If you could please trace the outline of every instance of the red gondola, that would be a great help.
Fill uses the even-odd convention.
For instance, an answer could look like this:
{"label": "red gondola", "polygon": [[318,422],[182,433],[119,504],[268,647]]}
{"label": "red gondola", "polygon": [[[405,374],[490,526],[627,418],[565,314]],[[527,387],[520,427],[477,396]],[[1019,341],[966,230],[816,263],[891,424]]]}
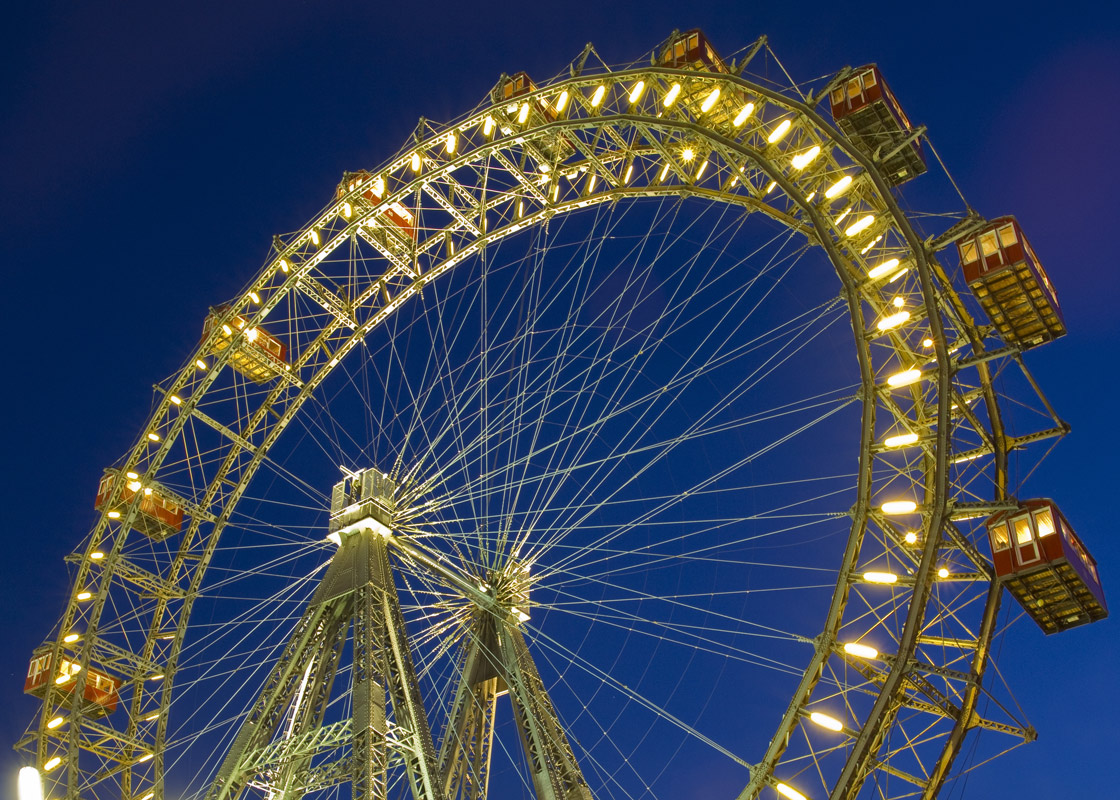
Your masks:
{"label": "red gondola", "polygon": [[[337,189],[336,195],[339,200],[349,192],[360,191],[360,196],[375,205],[381,202],[385,192],[384,179],[372,177],[367,170],[345,173],[344,179]],[[384,210],[383,215],[391,223],[394,228],[413,241],[417,239],[416,217],[402,204],[397,201]]]}
{"label": "red gondola", "polygon": [[1005,341],[1025,349],[1059,338],[1067,333],[1055,292],[1042,266],[1014,217],[1006,216],[992,221],[979,231],[957,241],[958,253],[966,281]]}
{"label": "red gondola", "polygon": [[996,575],[1027,612],[1047,634],[1104,619],[1108,614],[1096,563],[1054,502],[1045,498],[1023,501],[1017,510],[997,513],[986,521]]}
{"label": "red gondola", "polygon": [[[517,98],[536,92],[538,88],[525,71],[520,71],[511,76],[503,75],[491,93],[491,99],[505,117],[505,121],[501,123],[507,133],[517,127],[537,127],[560,119],[560,110],[547,98],[540,94],[534,102],[515,102]],[[560,162],[568,158],[574,151],[574,147],[564,135],[558,133],[537,139],[534,143],[548,161]]]}
{"label": "red gondola", "polygon": [[683,69],[693,69],[728,74],[730,69],[710,44],[703,32],[698,29],[694,29],[673,36],[662,46],[659,62],[661,66]]}
{"label": "red gondola", "polygon": [[[126,482],[121,494],[119,514],[124,517],[124,507],[131,503],[138,493],[141,493],[139,513],[133,518],[132,527],[155,540],[161,540],[181,530],[184,514],[183,508],[176,502],[165,497],[160,492],[159,487],[143,486],[140,480],[131,473],[126,478]],[[95,502],[95,510],[104,511],[119,473],[116,469],[108,469],[100,481]]]}
{"label": "red gondola", "polygon": [[[229,362],[231,366],[257,383],[263,383],[281,373],[286,365],[286,346],[261,327],[248,329],[242,344],[230,357]],[[212,311],[204,322],[203,337],[208,336],[215,327],[220,327],[222,332],[214,343],[212,353],[221,352],[231,346],[234,335],[247,327],[247,320],[238,314],[228,322],[221,321],[229,306],[220,306]]]}
{"label": "red gondola", "polygon": [[[46,694],[48,680],[53,681],[67,693],[72,693],[79,677],[81,665],[62,658],[60,670],[51,670],[52,651],[49,646],[36,650],[30,663],[24,687],[25,692],[41,698]],[[87,710],[99,715],[111,713],[116,709],[119,699],[120,680],[94,668],[88,668],[82,697],[87,703]]]}
{"label": "red gondola", "polygon": [[913,132],[911,123],[875,65],[869,65],[856,70],[846,82],[830,92],[830,105],[833,118],[842,131],[866,154],[879,160],[882,172],[892,185],[898,185],[925,172],[927,168],[920,144],[917,140],[908,142]]}

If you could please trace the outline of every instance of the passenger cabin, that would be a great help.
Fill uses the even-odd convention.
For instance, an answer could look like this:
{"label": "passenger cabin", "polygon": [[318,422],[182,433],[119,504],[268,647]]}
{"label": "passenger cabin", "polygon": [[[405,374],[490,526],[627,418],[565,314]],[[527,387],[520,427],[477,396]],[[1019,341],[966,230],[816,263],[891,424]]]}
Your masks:
{"label": "passenger cabin", "polygon": [[1067,333],[1055,292],[1042,266],[1015,219],[1009,216],[993,220],[977,232],[957,241],[958,253],[966,281],[1004,340],[1023,349],[1033,347],[1063,336]]}
{"label": "passenger cabin", "polygon": [[[359,196],[373,205],[379,204],[385,193],[384,178],[379,176],[375,178],[366,169],[353,172],[347,172],[336,190],[336,198],[341,199],[348,194],[357,191]],[[401,203],[395,201],[385,209],[381,216],[390,223],[388,229],[412,243],[417,240],[417,226],[414,214]]]}
{"label": "passenger cabin", "polygon": [[1108,613],[1096,563],[1053,501],[1046,499],[1025,500],[1016,510],[998,513],[986,521],[995,569],[998,578],[1045,633],[1049,634],[1106,618]]}
{"label": "passenger cabin", "polygon": [[662,47],[659,60],[659,66],[681,69],[691,69],[729,74],[729,68],[708,41],[706,36],[698,28],[681,33],[674,34]]}
{"label": "passenger cabin", "polygon": [[[139,512],[132,520],[132,527],[155,540],[162,540],[181,530],[185,511],[178,503],[162,495],[159,486],[143,486],[138,478],[127,477],[120,499],[120,515],[124,517],[124,510],[140,493]],[[115,482],[118,478],[119,470],[110,469],[105,471],[99,485],[95,501],[95,509],[102,512],[115,510],[107,507]]]}
{"label": "passenger cabin", "polygon": [[858,148],[877,162],[885,178],[893,185],[899,185],[927,171],[920,143],[916,139],[908,141],[914,132],[912,125],[875,65],[869,65],[858,69],[841,85],[831,91],[829,97],[832,116],[839,127]]}
{"label": "passenger cabin", "polygon": [[238,332],[246,331],[241,343],[231,354],[228,362],[236,370],[257,383],[264,383],[284,372],[287,368],[286,347],[282,342],[258,326],[246,329],[248,322],[243,316],[236,315],[227,322],[221,321],[228,310],[228,306],[221,306],[211,311],[204,323],[203,338],[207,338],[216,327],[221,330],[212,347],[212,353],[218,353],[230,348]]}
{"label": "passenger cabin", "polygon": [[[560,119],[561,113],[551,100],[540,94],[534,100],[518,100],[518,98],[530,95],[539,89],[526,72],[522,71],[510,76],[504,74],[491,92],[491,101],[500,110],[502,133],[507,135],[516,130],[538,127]],[[544,163],[562,162],[572,155],[575,149],[566,136],[559,132],[533,139],[530,145],[540,151]]]}
{"label": "passenger cabin", "polygon": [[[48,687],[48,682],[52,682],[68,694],[73,692],[82,669],[81,665],[63,658],[59,670],[51,670],[52,646],[42,646],[35,651],[31,660],[25,681],[24,692],[41,698],[45,697]],[[97,669],[88,668],[82,695],[84,712],[95,716],[104,716],[114,711],[118,705],[121,680]]]}

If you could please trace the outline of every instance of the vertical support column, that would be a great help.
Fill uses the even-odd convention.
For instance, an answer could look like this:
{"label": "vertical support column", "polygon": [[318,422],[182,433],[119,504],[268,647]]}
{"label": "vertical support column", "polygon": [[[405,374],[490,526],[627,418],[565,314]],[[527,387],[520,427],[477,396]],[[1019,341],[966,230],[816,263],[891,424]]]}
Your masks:
{"label": "vertical support column", "polygon": [[361,591],[356,603],[354,622],[354,656],[352,690],[353,726],[352,765],[352,796],[354,800],[384,800],[387,796],[387,759],[385,687],[379,680],[381,671],[379,662],[381,615],[371,586]]}

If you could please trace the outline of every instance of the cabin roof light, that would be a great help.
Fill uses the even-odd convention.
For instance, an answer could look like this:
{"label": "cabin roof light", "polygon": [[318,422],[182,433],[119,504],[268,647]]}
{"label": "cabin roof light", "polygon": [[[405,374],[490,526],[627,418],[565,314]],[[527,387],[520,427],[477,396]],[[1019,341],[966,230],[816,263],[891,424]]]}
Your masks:
{"label": "cabin roof light", "polygon": [[448,133],[445,143],[445,151],[450,155],[455,153],[457,142],[456,132],[452,131]]}
{"label": "cabin roof light", "polygon": [[139,490],[143,485],[137,480],[133,480],[125,484],[130,491],[135,492]]}
{"label": "cabin roof light", "polygon": [[645,86],[644,80],[638,80],[631,89],[628,96],[629,103],[637,103],[643,93]]}
{"label": "cabin roof light", "polygon": [[[518,124],[525,124],[528,119],[530,108],[528,102],[522,102],[518,111],[517,120]],[[453,150],[449,150],[448,152],[453,152]]]}
{"label": "cabin roof light", "polygon": [[837,732],[842,731],[843,725],[839,720],[829,715],[819,712],[814,711],[809,714],[809,719],[814,723],[829,730]]}
{"label": "cabin roof light", "polygon": [[879,652],[873,647],[861,643],[853,642],[848,642],[843,645],[843,649],[845,653],[863,658],[870,659],[878,658]]}
{"label": "cabin roof light", "polygon": [[785,119],[767,136],[767,143],[774,144],[781,140],[788,132],[792,125],[791,120]]}
{"label": "cabin roof light", "polygon": [[597,109],[604,99],[607,88],[605,84],[600,84],[596,89],[591,98],[591,106]]}
{"label": "cabin roof light", "polygon": [[419,152],[412,152],[410,159],[410,164],[412,171],[417,172],[421,169],[421,157]]}
{"label": "cabin roof light", "polygon": [[126,472],[126,477],[132,480],[136,480],[139,476],[137,472],[131,471]]}
{"label": "cabin roof light", "polygon": [[663,103],[664,107],[669,108],[675,102],[681,91],[681,85],[674,82],[666,94]]}
{"label": "cabin roof light", "polygon": [[556,108],[557,112],[562,113],[565,109],[569,99],[569,93],[566,89],[561,92],[556,103]]}
{"label": "cabin roof light", "polygon": [[917,509],[917,502],[910,500],[895,500],[884,502],[881,506],[881,511],[885,514],[890,515],[914,513]]}

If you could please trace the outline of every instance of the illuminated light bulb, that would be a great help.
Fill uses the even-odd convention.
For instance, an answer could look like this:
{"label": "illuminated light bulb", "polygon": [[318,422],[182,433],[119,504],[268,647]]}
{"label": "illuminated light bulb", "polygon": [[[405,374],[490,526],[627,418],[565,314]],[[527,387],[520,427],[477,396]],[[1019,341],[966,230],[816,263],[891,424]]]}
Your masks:
{"label": "illuminated light bulb", "polygon": [[831,731],[840,732],[843,728],[843,724],[835,718],[820,712],[810,712],[809,719],[814,723]]}
{"label": "illuminated light bulb", "polygon": [[644,80],[639,80],[633,86],[628,96],[628,99],[631,104],[638,102],[642,95],[645,87]]}
{"label": "illuminated light bulb", "polygon": [[928,348],[932,347],[934,345],[934,341],[928,337],[922,340],[922,346]]}
{"label": "illuminated light bulb", "polygon": [[854,642],[844,643],[843,649],[846,653],[860,657],[869,659],[873,659],[877,657],[879,653],[876,649],[870,646]]}
{"label": "illuminated light bulb", "polygon": [[92,593],[89,591],[82,591],[76,594],[76,600],[83,601],[88,600],[92,597]]}
{"label": "illuminated light bulb", "polygon": [[107,514],[108,518],[113,519],[120,519],[120,512],[116,510],[110,510]]}
{"label": "illuminated light bulb", "polygon": [[161,673],[157,673],[148,677],[148,680],[153,681],[157,681],[163,679],[165,676]]}
{"label": "illuminated light bulb", "polygon": [[850,187],[853,180],[851,176],[845,175],[838,180],[825,191],[825,198],[832,199],[845,193]]}
{"label": "illuminated light bulb", "polygon": [[139,476],[137,472],[131,471],[126,472],[126,477],[131,480],[136,480]]}
{"label": "illuminated light bulb", "polygon": [[875,279],[887,274],[896,269],[899,265],[899,259],[894,258],[885,261],[869,270],[868,275],[869,279]]}
{"label": "illuminated light bulb", "polygon": [[57,767],[62,761],[61,757],[57,756],[54,756],[44,763],[43,768],[46,771],[50,771]]}
{"label": "illuminated light bulb", "polygon": [[701,163],[701,164],[697,171],[695,176],[695,180],[699,181],[703,175],[708,165],[708,161],[706,160]]}
{"label": "illuminated light bulb", "polygon": [[223,332],[228,336],[232,335],[232,331],[231,327],[227,324],[223,324],[222,327]]}
{"label": "illuminated light bulb", "polygon": [[917,508],[916,502],[909,500],[897,500],[884,502],[881,506],[881,511],[885,514],[889,515],[906,514],[915,512]]}
{"label": "illuminated light bulb", "polygon": [[145,487],[143,493],[146,495],[151,495],[153,490],[149,487]]}
{"label": "illuminated light bulb", "polygon": [[944,579],[949,577],[950,573],[948,569],[944,567],[940,567],[938,571],[939,578]]}
{"label": "illuminated light bulb", "polygon": [[310,241],[315,245],[319,245],[321,240],[318,231],[313,228],[309,233]]}
{"label": "illuminated light bulb", "polygon": [[914,531],[907,531],[904,537],[904,542],[910,545],[916,544],[918,540],[918,534]]}
{"label": "illuminated light bulb", "polygon": [[838,227],[842,222],[852,211],[852,207],[848,207],[837,217],[834,224]]}
{"label": "illuminated light bulb", "polygon": [[559,96],[556,103],[556,111],[562,113],[565,109],[569,99],[569,93],[567,90],[563,90]]}
{"label": "illuminated light bulb", "polygon": [[289,264],[286,259],[282,259],[278,262],[282,272],[286,274],[289,270]]}
{"label": "illuminated light bulb", "polygon": [[900,296],[897,296],[892,299],[892,304],[897,308],[902,308],[905,304],[904,298]]}
{"label": "illuminated light bulb", "polygon": [[138,759],[137,758],[137,763],[142,763],[152,759],[155,755],[152,753],[146,753]]}
{"label": "illuminated light bulb", "polygon": [[[528,118],[530,108],[528,102],[521,103],[518,113],[517,120],[518,124],[525,124]],[[448,151],[453,153],[453,149]]]}
{"label": "illuminated light bulb", "polygon": [[142,484],[137,480],[128,482],[130,483],[125,484],[130,491],[135,492],[141,488]]}
{"label": "illuminated light bulb", "polygon": [[904,267],[889,279],[888,283],[893,283],[897,281],[904,275],[905,275],[909,268],[908,267]]}
{"label": "illuminated light bulb", "polygon": [[56,684],[61,685],[67,683],[70,679],[70,675],[63,673],[56,677],[55,682]]}
{"label": "illuminated light bulb", "polygon": [[455,132],[450,132],[447,137],[445,144],[445,149],[448,154],[454,154],[457,146],[457,138]]}
{"label": "illuminated light bulb", "polygon": [[715,87],[709,94],[701,105],[701,109],[702,113],[706,113],[710,111],[719,98],[721,91],[719,87]]}
{"label": "illuminated light bulb", "polygon": [[905,323],[911,317],[908,311],[903,310],[882,319],[877,324],[878,331],[886,331],[895,328]]}
{"label": "illuminated light bulb", "polygon": [[140,800],[152,800],[155,795],[154,791],[150,791],[140,798]]}
{"label": "illuminated light bulb", "polygon": [[487,115],[484,119],[483,124],[483,132],[485,136],[489,137],[493,131],[495,125],[495,121],[491,116]]}
{"label": "illuminated light bulb", "polygon": [[767,186],[764,194],[769,195],[777,186],[776,181],[771,181],[771,183]]}
{"label": "illuminated light bulb", "polygon": [[156,720],[160,715],[160,711],[156,711],[150,713],[142,718],[142,722],[143,721],[147,722]]}
{"label": "illuminated light bulb", "polygon": [[147,436],[148,439],[153,442],[160,442],[160,435],[154,432],[149,432]]}
{"label": "illuminated light bulb", "polygon": [[[352,205],[348,202],[344,202],[342,208],[342,213],[344,217],[348,219],[352,216]],[[259,303],[259,299],[254,301]]]}
{"label": "illuminated light bulb", "polygon": [[372,186],[372,190],[378,201],[385,194],[385,181],[384,177],[379,175],[374,180]]}
{"label": "illuminated light bulb", "polygon": [[882,584],[893,584],[897,582],[898,576],[892,573],[884,572],[870,571],[863,574],[863,579],[871,583]]}
{"label": "illuminated light bulb", "polygon": [[[249,292],[249,297],[254,304],[260,304],[261,300],[259,294],[254,291]],[[347,216],[349,216],[349,203],[346,204],[347,212]]]}
{"label": "illuminated light bulb", "polygon": [[169,397],[170,402],[175,405],[181,405],[182,400],[178,395],[171,394]]}
{"label": "illuminated light bulb", "polygon": [[[411,155],[410,162],[412,171],[417,172],[421,169],[421,157],[419,152],[415,152]],[[489,117],[487,119],[493,124]]]}
{"label": "illuminated light bulb", "polygon": [[875,219],[874,215],[869,214],[862,217],[845,229],[845,234],[850,237],[858,234],[865,230],[874,223]]}
{"label": "illuminated light bulb", "polygon": [[63,639],[63,643],[72,643],[77,641],[81,638],[79,633],[71,633],[66,635]]}
{"label": "illuminated light bulb", "polygon": [[54,729],[62,725],[65,720],[65,718],[61,716],[57,716],[48,721],[47,726],[50,729]]}
{"label": "illuminated light bulb", "polygon": [[105,554],[100,551],[95,551],[90,554],[90,558],[93,560],[100,560],[104,558]]}
{"label": "illuminated light bulb", "polygon": [[920,370],[916,368],[911,368],[894,374],[888,377],[887,381],[888,385],[896,388],[906,386],[914,383],[921,379],[922,375]]}
{"label": "illuminated light bulb", "polygon": [[875,237],[866,245],[860,250],[860,254],[864,255],[868,252],[884,237],[881,233]]}
{"label": "illuminated light bulb", "polygon": [[734,127],[740,127],[743,125],[753,112],[755,104],[748,102],[738,113],[733,122]]}
{"label": "illuminated light bulb", "polygon": [[663,101],[664,107],[668,108],[675,102],[681,91],[681,87],[679,83],[673,83],[666,95]]}
{"label": "illuminated light bulb", "polygon": [[658,178],[659,182],[664,181],[668,174],[670,169],[670,165],[666,164],[663,168]]}
{"label": "illuminated light bulb", "polygon": [[591,174],[588,179],[587,188],[588,193],[591,193],[594,189],[595,184],[597,176],[595,174]]}
{"label": "illuminated light bulb", "polygon": [[606,87],[604,84],[600,84],[596,89],[591,99],[591,106],[596,108],[601,104],[606,92]]}
{"label": "illuminated light bulb", "polygon": [[775,782],[775,789],[782,795],[790,800],[807,800],[806,796],[786,784],[779,782]]}
{"label": "illuminated light bulb", "polygon": [[258,335],[258,330],[255,328],[251,328],[246,331],[246,336],[249,342],[253,342],[257,339]]}
{"label": "illuminated light bulb", "polygon": [[919,439],[918,433],[906,433],[888,437],[883,441],[884,446],[889,448],[905,446],[916,443]]}
{"label": "illuminated light bulb", "polygon": [[35,767],[25,766],[20,768],[18,775],[18,796],[19,800],[43,800],[43,790],[41,777],[39,772]]}
{"label": "illuminated light bulb", "polygon": [[518,217],[524,216],[524,203],[523,199],[518,199],[517,213]]}
{"label": "illuminated light bulb", "polygon": [[682,157],[685,162],[689,162],[694,158],[695,154],[694,150],[690,147],[686,147],[682,152]]}
{"label": "illuminated light bulb", "polygon": [[793,157],[791,161],[793,168],[800,170],[807,166],[820,155],[821,148],[815,144],[813,147],[806,151]]}
{"label": "illuminated light bulb", "polygon": [[781,140],[788,132],[792,125],[791,120],[785,119],[773,130],[767,138],[767,143],[774,144]]}
{"label": "illuminated light bulb", "polygon": [[632,176],[633,172],[633,164],[631,163],[627,168],[623,178],[623,183],[628,184]]}

